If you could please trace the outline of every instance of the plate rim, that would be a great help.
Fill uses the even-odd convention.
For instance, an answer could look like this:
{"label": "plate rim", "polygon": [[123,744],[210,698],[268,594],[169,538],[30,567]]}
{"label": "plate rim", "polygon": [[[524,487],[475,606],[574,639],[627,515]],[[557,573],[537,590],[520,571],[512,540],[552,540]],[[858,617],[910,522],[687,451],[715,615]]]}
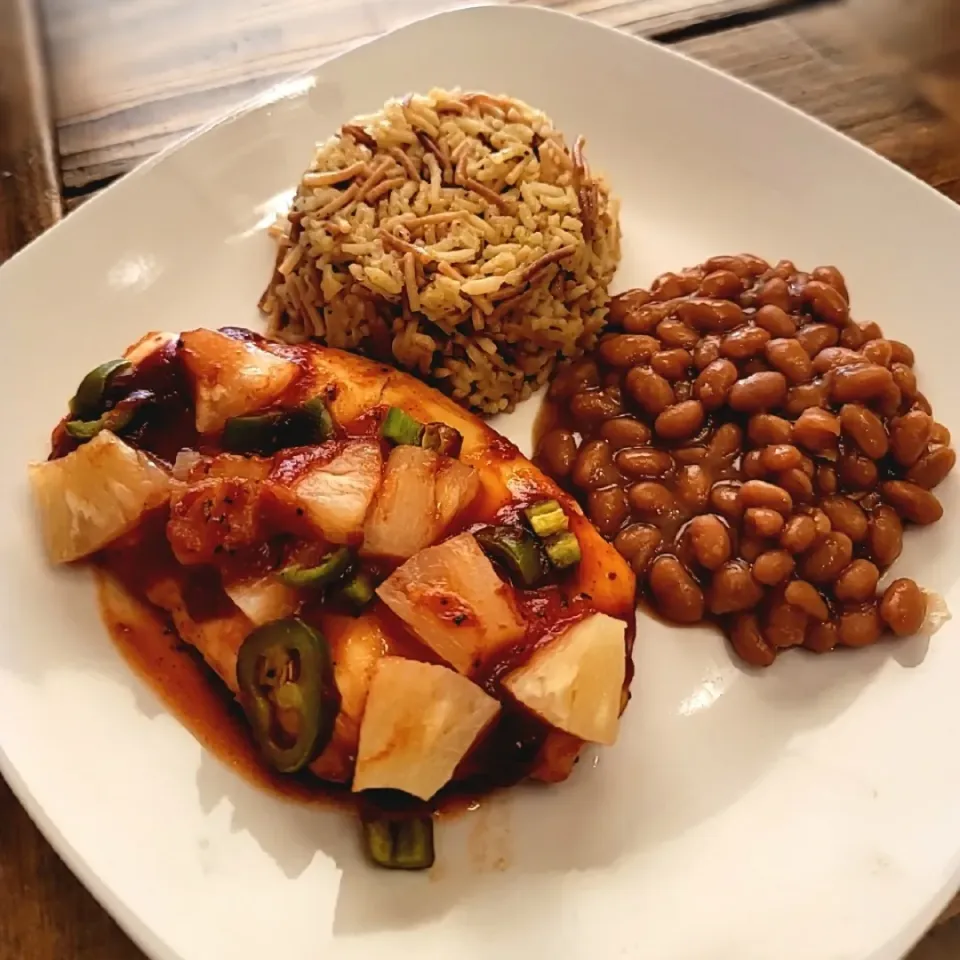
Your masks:
{"label": "plate rim", "polygon": [[[922,188],[928,197],[937,199],[940,210],[959,214],[958,205],[919,177],[832,126],[754,85],[675,48],[566,11],[536,6],[480,2],[428,14],[396,25],[376,36],[360,40],[295,73],[184,134],[135,166],[22,248],[0,266],[0,288],[53,235],[60,235],[69,221],[72,231],[83,231],[89,208],[99,210],[102,199],[132,188],[156,166],[207,134],[282,99],[303,97],[308,90],[296,88],[296,83],[317,75],[331,64],[358,51],[439,20],[453,21],[484,17],[572,22],[578,31],[600,31],[643,44],[658,56],[681,59],[691,68],[710,74],[715,82],[728,82],[820,129],[865,161],[880,165]],[[182,960],[182,956],[128,905],[124,896],[101,878],[67,838],[38,801],[0,743],[0,773],[35,826],[70,871],[127,936],[150,960]],[[940,891],[912,916],[905,917],[899,931],[864,960],[901,960],[923,937],[960,887],[960,850],[958,846],[953,871],[947,875]]]}

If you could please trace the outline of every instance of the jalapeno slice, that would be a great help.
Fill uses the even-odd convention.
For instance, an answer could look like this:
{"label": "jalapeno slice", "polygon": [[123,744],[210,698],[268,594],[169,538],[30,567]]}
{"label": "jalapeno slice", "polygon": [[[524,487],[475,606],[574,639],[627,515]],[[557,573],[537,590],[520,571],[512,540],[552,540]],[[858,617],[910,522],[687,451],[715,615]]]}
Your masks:
{"label": "jalapeno slice", "polygon": [[359,613],[374,599],[375,591],[373,582],[368,574],[361,569],[352,574],[339,591],[339,596],[354,612]]}
{"label": "jalapeno slice", "polygon": [[317,442],[325,441],[333,437],[335,428],[332,416],[325,402],[319,397],[315,397],[303,403],[300,409],[302,414],[311,419],[313,434],[321,439]]}
{"label": "jalapeno slice", "polygon": [[79,419],[68,421],[65,425],[66,432],[72,437],[83,442],[91,439],[106,428],[117,435],[131,425],[139,410],[154,399],[154,393],[146,390],[136,390],[118,402],[110,409],[94,420],[85,420]]}
{"label": "jalapeno slice", "polygon": [[285,448],[318,444],[330,439],[334,432],[334,423],[323,399],[316,397],[293,409],[274,411],[262,414],[230,418],[226,421],[222,438],[223,447],[230,452],[269,455]]}
{"label": "jalapeno slice", "polygon": [[369,857],[376,865],[390,869],[420,870],[430,868],[435,860],[433,822],[428,816],[396,820],[383,818],[365,819],[363,823],[365,845]]}
{"label": "jalapeno slice", "polygon": [[239,701],[251,726],[254,738],[263,757],[273,768],[282,773],[296,773],[323,751],[331,738],[340,703],[340,696],[335,683],[329,646],[322,634],[299,619],[291,617],[264,624],[247,636],[240,648],[237,664]]}
{"label": "jalapeno slice", "polygon": [[320,589],[340,580],[352,570],[356,559],[353,551],[345,547],[341,547],[324,557],[316,567],[305,567],[295,564],[290,565],[280,570],[278,574],[280,580],[288,586],[295,588],[303,588]]}
{"label": "jalapeno slice", "polygon": [[81,382],[74,396],[69,403],[69,408],[73,417],[79,420],[89,420],[97,418],[103,410],[107,390],[118,377],[132,370],[134,365],[127,359],[114,359],[101,364],[88,373]]}
{"label": "jalapeno slice", "polygon": [[507,569],[515,583],[524,588],[530,588],[540,585],[549,574],[550,568],[542,546],[532,533],[522,527],[500,526],[488,526],[476,531],[474,536],[485,553]]}

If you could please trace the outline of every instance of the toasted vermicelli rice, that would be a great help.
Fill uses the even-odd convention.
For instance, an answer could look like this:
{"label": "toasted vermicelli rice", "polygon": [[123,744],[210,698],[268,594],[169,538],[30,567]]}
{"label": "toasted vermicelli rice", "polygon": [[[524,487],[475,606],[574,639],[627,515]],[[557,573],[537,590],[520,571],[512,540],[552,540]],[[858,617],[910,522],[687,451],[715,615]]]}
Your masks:
{"label": "toasted vermicelli rice", "polygon": [[274,335],[293,340],[312,336],[334,347],[358,350],[418,373],[465,404],[487,414],[508,410],[544,384],[558,359],[573,358],[593,346],[604,323],[609,284],[621,255],[618,207],[603,179],[592,174],[584,159],[582,138],[569,148],[546,114],[506,96],[434,90],[387,102],[379,113],[354,119],[319,147],[287,213],[274,230],[279,244],[275,273],[260,302]]}

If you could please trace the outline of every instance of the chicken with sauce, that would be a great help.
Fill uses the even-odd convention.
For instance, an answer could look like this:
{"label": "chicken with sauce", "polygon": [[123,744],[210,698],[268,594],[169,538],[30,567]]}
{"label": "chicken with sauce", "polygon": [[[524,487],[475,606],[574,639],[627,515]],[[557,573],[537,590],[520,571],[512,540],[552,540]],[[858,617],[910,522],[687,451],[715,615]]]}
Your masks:
{"label": "chicken with sauce", "polygon": [[91,559],[134,595],[162,611],[183,641],[195,648],[242,708],[263,763],[283,774],[348,785],[361,801],[368,853],[387,867],[424,868],[434,860],[430,811],[451,789],[478,791],[532,777],[554,783],[567,777],[584,742],[614,743],[630,680],[634,579],[629,567],[595,531],[571,499],[488,426],[412,376],[323,346],[271,344],[245,330],[153,333],[85,377],[53,435],[51,459],[29,467],[47,552],[54,563]]}

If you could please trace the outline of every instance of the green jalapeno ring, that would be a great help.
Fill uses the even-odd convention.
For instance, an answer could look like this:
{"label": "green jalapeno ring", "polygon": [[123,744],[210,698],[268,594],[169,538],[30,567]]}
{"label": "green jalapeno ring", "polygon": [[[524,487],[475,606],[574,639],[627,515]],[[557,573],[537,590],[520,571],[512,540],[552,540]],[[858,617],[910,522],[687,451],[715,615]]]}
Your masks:
{"label": "green jalapeno ring", "polygon": [[338,597],[355,613],[359,614],[373,601],[375,594],[375,589],[373,581],[365,571],[360,570],[353,573],[338,591]]}
{"label": "green jalapeno ring", "polygon": [[285,585],[295,588],[310,588],[317,589],[328,586],[349,574],[355,565],[356,559],[354,552],[346,547],[341,547],[324,557],[318,565],[313,567],[305,567],[295,564],[285,567],[278,572],[278,577]]}
{"label": "green jalapeno ring", "polygon": [[333,419],[327,405],[321,397],[315,397],[302,404],[301,410],[304,415],[311,419],[315,435],[320,438],[321,442],[333,438],[335,431],[335,427]]}
{"label": "green jalapeno ring", "polygon": [[130,426],[140,409],[155,399],[154,394],[147,390],[136,390],[115,404],[116,405],[93,420],[76,419],[67,422],[64,427],[68,435],[82,442],[89,440],[106,428],[117,435]]}
{"label": "green jalapeno ring", "polygon": [[273,768],[282,773],[296,773],[324,750],[332,737],[335,720],[340,708],[340,696],[335,683],[330,649],[322,634],[299,619],[291,617],[264,624],[252,631],[241,645],[237,662],[238,699],[250,724],[255,741],[263,757]]}
{"label": "green jalapeno ring", "polygon": [[363,828],[365,847],[369,857],[376,865],[390,869],[419,870],[431,867],[435,859],[433,822],[430,817],[396,819],[378,818],[363,819]]}
{"label": "green jalapeno ring", "polygon": [[127,359],[114,359],[101,364],[89,372],[82,380],[69,404],[70,413],[76,420],[89,420],[97,418],[103,411],[106,392],[116,378],[133,370],[133,364]]}
{"label": "green jalapeno ring", "polygon": [[515,583],[525,588],[531,588],[540,585],[550,574],[550,566],[543,547],[531,532],[522,527],[502,526],[488,526],[474,532],[475,538],[485,553],[492,559],[506,567]]}
{"label": "green jalapeno ring", "polygon": [[285,448],[323,443],[334,436],[334,422],[326,405],[321,397],[315,397],[292,409],[276,410],[261,414],[233,417],[226,421],[222,437],[222,444],[225,450],[236,453],[254,453],[269,455]]}

